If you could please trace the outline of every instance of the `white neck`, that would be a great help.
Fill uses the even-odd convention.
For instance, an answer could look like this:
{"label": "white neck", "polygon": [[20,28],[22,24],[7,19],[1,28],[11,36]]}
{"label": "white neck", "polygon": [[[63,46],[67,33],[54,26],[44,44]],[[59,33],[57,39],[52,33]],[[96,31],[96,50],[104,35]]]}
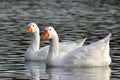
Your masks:
{"label": "white neck", "polygon": [[59,53],[59,39],[57,34],[56,36],[54,36],[51,40],[50,38],[50,43],[49,52],[47,58],[47,64],[49,64],[49,65],[54,62],[54,61],[57,57]]}
{"label": "white neck", "polygon": [[34,51],[35,51],[39,50],[40,40],[39,32],[34,32],[36,33],[32,33],[31,37],[32,39],[31,40],[31,44],[30,44],[28,49],[30,49]]}

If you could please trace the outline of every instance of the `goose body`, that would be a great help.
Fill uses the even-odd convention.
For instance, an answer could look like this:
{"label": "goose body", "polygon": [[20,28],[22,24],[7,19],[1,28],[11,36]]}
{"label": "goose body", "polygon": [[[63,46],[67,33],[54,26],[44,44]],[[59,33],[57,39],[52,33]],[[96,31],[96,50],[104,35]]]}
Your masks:
{"label": "goose body", "polygon": [[[49,45],[46,46],[39,49],[40,45],[40,34],[39,36],[40,32],[40,31],[38,27],[35,23],[29,23],[27,26],[26,31],[27,33],[31,33],[31,41],[29,46],[25,53],[25,59],[27,60],[36,61],[40,61],[38,60],[42,61],[46,60],[47,55],[47,53],[48,55]],[[82,46],[84,43],[86,39],[85,37],[84,39],[82,39],[75,41],[64,42],[60,43],[59,50],[60,48],[60,51],[66,52],[66,53],[70,51],[67,49],[73,50],[74,49],[79,46]],[[65,48],[67,47],[68,49]],[[66,54],[61,54],[64,55]]]}
{"label": "goose body", "polygon": [[45,40],[46,38],[50,39],[50,46],[48,54],[46,61],[47,66],[63,66],[61,67],[65,66],[78,67],[83,67],[98,66],[106,66],[110,65],[111,61],[111,59],[109,53],[109,42],[111,34],[111,33],[106,37],[105,38],[98,41],[90,44],[91,45],[81,46],[79,47],[69,51],[67,54],[66,52],[64,56],[60,54],[63,52],[59,51],[59,39],[57,33],[53,27],[48,27],[46,28],[45,29],[45,30],[42,36]]}

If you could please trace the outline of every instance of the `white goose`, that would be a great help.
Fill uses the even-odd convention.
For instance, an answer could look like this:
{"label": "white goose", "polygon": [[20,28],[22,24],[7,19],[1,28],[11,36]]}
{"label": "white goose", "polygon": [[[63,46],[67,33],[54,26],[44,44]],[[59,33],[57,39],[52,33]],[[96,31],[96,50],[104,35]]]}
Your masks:
{"label": "white goose", "polygon": [[[39,33],[40,33],[38,26],[34,23],[31,23],[27,25],[26,31],[27,33],[31,33],[31,42],[28,49],[26,50],[25,54],[25,58],[26,60],[30,60],[34,61],[33,60],[35,61],[38,60],[36,61],[41,60],[45,60],[48,53],[49,45],[41,48],[42,49],[39,49],[40,43],[40,37]],[[65,49],[67,48],[65,47],[67,47],[72,50],[79,46],[82,46],[86,39],[86,38],[83,39],[75,41],[65,42],[60,43],[60,49],[59,47],[60,51],[66,52],[66,53],[70,51]],[[63,54],[61,55],[66,55],[64,54]]]}
{"label": "white goose", "polygon": [[[46,38],[50,39],[50,46],[48,55],[46,61],[47,66],[63,66],[61,67],[65,66],[78,67],[83,67],[98,66],[106,66],[110,65],[111,61],[111,59],[109,53],[109,42],[111,34],[111,33],[105,38],[96,42],[92,43],[92,44],[76,48],[77,49],[71,50],[69,51],[71,52],[65,53],[64,57],[62,54],[61,56],[61,52],[59,50],[59,40],[58,35],[54,28],[52,27],[46,27],[42,36],[43,39],[48,39]],[[67,50],[67,47],[66,48]]]}

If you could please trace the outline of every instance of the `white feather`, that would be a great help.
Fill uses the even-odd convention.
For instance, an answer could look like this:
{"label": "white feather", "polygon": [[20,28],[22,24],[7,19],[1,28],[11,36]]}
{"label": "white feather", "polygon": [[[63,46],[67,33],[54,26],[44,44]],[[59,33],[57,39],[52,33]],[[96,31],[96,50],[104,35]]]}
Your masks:
{"label": "white feather", "polygon": [[[42,61],[46,60],[47,54],[48,54],[49,46],[49,45],[46,46],[39,49],[40,43],[40,37],[39,33],[40,33],[38,26],[34,23],[31,23],[27,25],[30,26],[32,28],[31,37],[31,42],[28,49],[26,50],[25,54],[25,58],[26,60],[39,61],[39,60]],[[60,48],[60,52],[61,51],[68,53],[70,49],[71,50],[72,50],[79,46],[82,46],[84,43],[86,39],[85,37],[84,39],[82,39],[75,41],[64,42],[60,43],[59,50]],[[66,48],[67,46],[68,50]],[[64,55],[66,54],[61,54]]]}
{"label": "white feather", "polygon": [[[66,47],[66,50],[70,50],[66,52],[59,51],[59,39],[57,33],[54,29],[53,27],[48,27],[44,29],[47,30],[49,34],[50,38],[49,36],[50,42],[50,47],[46,63],[47,63],[48,66],[70,66],[83,67],[98,66],[106,66],[110,65],[111,61],[111,59],[109,53],[110,49],[109,51],[109,42],[111,34],[111,33],[106,37],[105,38],[93,43],[89,45],[84,46],[80,46],[71,50],[72,49],[69,49],[66,45],[65,49]],[[61,54],[66,54],[64,55]]]}

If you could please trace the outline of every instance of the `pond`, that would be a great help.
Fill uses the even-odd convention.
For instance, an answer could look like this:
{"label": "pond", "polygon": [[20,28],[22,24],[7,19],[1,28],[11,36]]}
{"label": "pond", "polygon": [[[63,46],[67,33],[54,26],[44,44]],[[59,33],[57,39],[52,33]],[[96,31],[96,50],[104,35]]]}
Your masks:
{"label": "pond", "polygon": [[[41,80],[94,80],[119,80],[120,78],[120,34],[119,36],[120,30],[120,1],[118,0],[64,0],[28,0],[30,1],[24,0],[1,0],[0,3],[0,79],[3,80]],[[60,42],[68,41],[72,41],[86,37],[87,37],[87,39],[84,45],[87,45],[94,42],[99,40],[105,37],[108,33],[112,33],[112,35],[110,43],[110,55],[112,59],[112,63],[111,63],[110,67],[104,67],[82,68],[46,68],[45,62],[26,62],[24,57],[24,53],[30,43],[30,34],[25,34],[25,29],[28,23],[30,23],[31,22],[36,22],[39,27],[42,33],[45,26],[54,26],[54,27],[58,33],[59,34]],[[48,40],[41,40],[41,44],[40,45],[41,47],[45,46],[49,44]]]}

